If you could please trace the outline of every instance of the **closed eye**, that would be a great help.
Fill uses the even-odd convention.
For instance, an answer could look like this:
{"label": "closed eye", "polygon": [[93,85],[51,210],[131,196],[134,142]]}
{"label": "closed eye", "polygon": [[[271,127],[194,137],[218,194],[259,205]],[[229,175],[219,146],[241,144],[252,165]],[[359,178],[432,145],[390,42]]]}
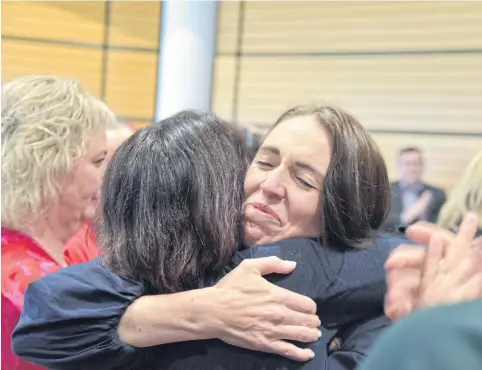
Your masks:
{"label": "closed eye", "polygon": [[306,181],[299,177],[296,177],[298,181],[299,181],[301,185],[305,187],[310,189],[314,189],[315,187]]}
{"label": "closed eye", "polygon": [[102,158],[97,160],[93,162],[96,167],[101,167],[105,160],[105,157]]}
{"label": "closed eye", "polygon": [[259,167],[266,168],[271,168],[274,166],[268,162],[261,161],[257,160],[259,161],[256,161],[256,163]]}

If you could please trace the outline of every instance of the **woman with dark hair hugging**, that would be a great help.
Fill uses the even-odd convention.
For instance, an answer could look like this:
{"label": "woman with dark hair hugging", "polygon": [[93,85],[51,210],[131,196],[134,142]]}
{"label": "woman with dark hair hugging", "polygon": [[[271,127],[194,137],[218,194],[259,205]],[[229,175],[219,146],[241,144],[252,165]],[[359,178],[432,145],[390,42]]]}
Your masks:
{"label": "woman with dark hair hugging", "polygon": [[[102,190],[102,216],[98,233],[105,253],[104,259],[65,269],[34,282],[27,290],[23,313],[13,337],[13,349],[21,358],[55,369],[207,369],[353,369],[364,356],[377,336],[390,322],[383,314],[385,285],[383,265],[390,251],[401,240],[387,235],[375,235],[387,214],[389,203],[389,185],[386,167],[377,147],[358,121],[343,111],[329,107],[296,107],[283,114],[268,134],[248,170],[243,148],[233,130],[210,114],[181,113],[136,133],[118,149],[108,166]],[[294,265],[282,260],[297,261],[297,269]]]}

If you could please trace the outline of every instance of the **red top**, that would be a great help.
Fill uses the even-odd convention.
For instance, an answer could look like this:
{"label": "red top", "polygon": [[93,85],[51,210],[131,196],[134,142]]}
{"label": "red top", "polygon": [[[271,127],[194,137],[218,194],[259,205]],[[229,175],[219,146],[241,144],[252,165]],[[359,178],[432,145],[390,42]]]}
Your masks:
{"label": "red top", "polygon": [[96,239],[94,229],[86,223],[66,244],[65,248],[65,252],[66,260],[68,259],[71,263],[68,265],[75,264],[90,261],[100,255],[100,252],[98,248]]}
{"label": "red top", "polygon": [[[59,270],[61,266],[32,238],[18,231],[1,227],[1,245],[2,267],[1,271],[2,315],[1,319],[2,335],[2,370],[37,370],[45,368],[23,361],[14,355],[11,348],[11,336],[20,316],[23,306],[25,290],[31,282],[43,276]],[[91,229],[85,226],[74,237],[76,242],[66,244],[64,255],[66,265],[72,265],[83,262],[87,262],[96,257],[99,253],[95,246],[95,238],[92,243],[85,241],[95,237]],[[79,242],[82,230],[84,237],[84,244]]]}

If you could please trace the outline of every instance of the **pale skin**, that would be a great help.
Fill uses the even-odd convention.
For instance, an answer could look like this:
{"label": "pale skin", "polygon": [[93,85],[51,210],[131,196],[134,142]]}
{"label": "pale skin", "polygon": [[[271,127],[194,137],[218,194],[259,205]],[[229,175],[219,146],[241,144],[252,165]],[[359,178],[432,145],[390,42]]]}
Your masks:
{"label": "pale skin", "polygon": [[[289,273],[294,267],[273,257],[269,259],[247,260],[220,281],[215,287],[165,296],[141,297],[127,309],[118,327],[120,340],[137,347],[145,347],[173,342],[199,339],[218,338],[230,344],[249,349],[278,354],[294,360],[305,361],[313,358],[314,354],[310,349],[301,349],[285,340],[312,342],[318,340],[321,334],[318,328],[320,323],[314,302],[307,298],[280,288],[267,282],[261,275],[272,273]],[[301,116],[287,119],[275,127],[265,140],[248,171],[245,182],[245,200],[243,208],[245,219],[245,238],[248,244],[264,244],[292,237],[320,235],[320,227],[315,216],[319,213],[320,196],[325,174],[331,160],[331,145],[329,135],[313,116]],[[269,207],[268,213],[262,206]],[[167,314],[156,315],[161,311]]]}
{"label": "pale skin", "polygon": [[[393,320],[400,319],[416,309],[442,304],[447,304],[482,298],[482,238],[473,239],[477,228],[477,220],[474,214],[468,214],[464,219],[456,235],[429,223],[419,223],[407,228],[407,235],[419,246],[402,245],[393,252],[386,263],[388,292],[386,296],[385,313]],[[422,246],[428,244],[428,249]]]}
{"label": "pale skin", "polygon": [[38,215],[33,215],[29,227],[21,231],[34,238],[53,259],[61,266],[66,266],[64,258],[64,245],[86,220],[88,216],[86,210],[92,210],[97,206],[99,199],[99,192],[104,171],[104,163],[107,153],[106,133],[103,129],[92,133],[86,141],[85,151],[83,156],[75,159],[72,170],[65,178],[61,179],[60,191],[56,198],[51,200],[46,210]]}

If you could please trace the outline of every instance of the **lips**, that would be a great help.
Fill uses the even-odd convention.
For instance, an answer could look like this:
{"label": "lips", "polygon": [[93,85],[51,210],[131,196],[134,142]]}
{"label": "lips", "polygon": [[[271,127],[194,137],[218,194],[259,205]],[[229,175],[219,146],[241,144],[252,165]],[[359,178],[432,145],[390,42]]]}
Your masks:
{"label": "lips", "polygon": [[266,205],[259,203],[250,203],[251,206],[261,212],[275,219],[279,222],[280,222],[280,218],[279,216],[273,209]]}

